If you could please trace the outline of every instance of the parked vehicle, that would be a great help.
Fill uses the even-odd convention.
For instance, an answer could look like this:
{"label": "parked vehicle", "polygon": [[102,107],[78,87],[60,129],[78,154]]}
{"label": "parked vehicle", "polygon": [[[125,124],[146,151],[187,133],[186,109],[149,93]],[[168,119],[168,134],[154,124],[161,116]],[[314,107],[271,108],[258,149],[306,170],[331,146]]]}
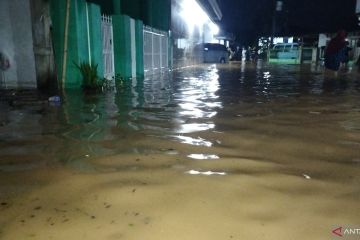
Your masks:
{"label": "parked vehicle", "polygon": [[291,62],[295,63],[299,63],[300,59],[299,60],[300,53],[299,44],[297,43],[282,43],[280,44],[276,44],[270,51],[269,61],[272,62],[287,62],[291,63]]}
{"label": "parked vehicle", "polygon": [[213,43],[203,43],[205,44],[200,44],[194,47],[194,56],[201,59],[199,60],[205,63],[225,63],[229,62],[229,53],[225,45]]}
{"label": "parked vehicle", "polygon": [[299,50],[299,45],[296,43],[285,43],[283,44],[276,44],[273,49],[275,54],[276,53],[277,53],[277,57],[281,59],[294,59],[298,58]]}

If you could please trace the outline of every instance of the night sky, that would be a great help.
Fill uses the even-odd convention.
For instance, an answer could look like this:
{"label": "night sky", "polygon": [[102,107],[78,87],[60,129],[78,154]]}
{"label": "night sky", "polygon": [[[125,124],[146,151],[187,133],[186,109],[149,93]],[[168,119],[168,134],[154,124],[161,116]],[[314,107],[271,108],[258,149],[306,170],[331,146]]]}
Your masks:
{"label": "night sky", "polygon": [[[335,32],[340,29],[345,29],[349,31],[357,30],[357,19],[355,13],[356,0],[284,0],[284,10],[278,18],[277,35],[298,35],[325,32]],[[260,36],[270,36],[272,31],[272,24],[273,4],[273,0],[220,0],[219,3],[222,9],[224,16],[221,23],[223,29],[236,35],[238,41],[248,45]]]}

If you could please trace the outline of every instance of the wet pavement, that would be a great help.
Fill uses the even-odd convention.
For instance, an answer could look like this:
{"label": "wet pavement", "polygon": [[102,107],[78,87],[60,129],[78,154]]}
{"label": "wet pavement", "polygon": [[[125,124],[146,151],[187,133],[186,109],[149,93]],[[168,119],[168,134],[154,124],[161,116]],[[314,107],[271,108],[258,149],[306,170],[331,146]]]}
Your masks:
{"label": "wet pavement", "polygon": [[337,80],[324,75],[322,67],[289,65],[241,64],[234,63],[229,65],[207,65],[185,69],[138,82],[134,80],[126,87],[115,92],[110,91],[104,94],[90,95],[67,90],[60,105],[41,102],[32,105],[12,106],[0,102],[1,113],[0,122],[0,239],[207,239],[331,239],[333,228],[346,225],[359,226],[360,174],[360,79],[357,73],[341,73]]}

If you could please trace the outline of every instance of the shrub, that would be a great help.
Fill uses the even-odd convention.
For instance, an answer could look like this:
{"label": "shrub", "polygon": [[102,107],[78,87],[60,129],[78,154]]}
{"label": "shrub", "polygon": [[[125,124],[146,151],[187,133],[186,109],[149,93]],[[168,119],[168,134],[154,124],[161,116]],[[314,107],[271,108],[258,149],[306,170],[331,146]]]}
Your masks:
{"label": "shrub", "polygon": [[98,74],[98,64],[92,65],[86,62],[81,62],[80,65],[74,63],[81,73],[83,78],[82,85],[83,89],[88,90],[101,90],[103,85],[102,80],[99,79]]}

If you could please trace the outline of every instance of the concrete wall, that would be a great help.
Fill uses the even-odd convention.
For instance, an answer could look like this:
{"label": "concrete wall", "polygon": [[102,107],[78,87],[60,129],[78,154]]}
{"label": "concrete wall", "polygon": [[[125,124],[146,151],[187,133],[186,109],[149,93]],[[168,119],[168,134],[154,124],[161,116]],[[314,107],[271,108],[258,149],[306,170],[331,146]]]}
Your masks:
{"label": "concrete wall", "polygon": [[51,22],[49,5],[49,1],[45,0],[30,0],[31,8],[33,37],[36,68],[37,82],[38,88],[49,88],[55,91],[58,87],[58,83],[56,78],[55,65],[52,44],[51,33],[50,35]]}
{"label": "concrete wall", "polygon": [[33,48],[33,41],[31,21],[30,5],[28,0],[1,0],[0,3],[0,52],[2,52],[10,59],[10,68],[6,71],[0,73],[0,88],[36,88],[37,86],[35,64],[35,60]]}

